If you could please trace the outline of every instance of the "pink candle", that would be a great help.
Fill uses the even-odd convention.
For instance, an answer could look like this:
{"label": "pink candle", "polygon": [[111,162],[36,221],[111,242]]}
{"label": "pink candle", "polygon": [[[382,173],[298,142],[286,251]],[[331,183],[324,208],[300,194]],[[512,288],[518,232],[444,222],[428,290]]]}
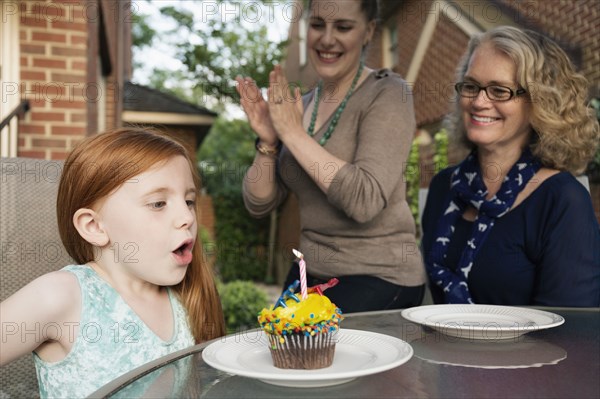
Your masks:
{"label": "pink candle", "polygon": [[293,253],[298,259],[299,257],[300,280],[301,292],[302,299],[306,299],[308,294],[307,293],[306,269],[306,264],[303,258],[303,254],[297,250],[293,249]]}

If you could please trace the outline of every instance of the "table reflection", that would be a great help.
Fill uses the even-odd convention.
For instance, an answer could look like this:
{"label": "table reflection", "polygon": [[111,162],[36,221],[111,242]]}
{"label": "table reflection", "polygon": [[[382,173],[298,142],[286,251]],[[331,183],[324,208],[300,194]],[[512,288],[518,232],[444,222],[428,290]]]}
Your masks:
{"label": "table reflection", "polygon": [[450,337],[437,334],[427,334],[426,336],[411,342],[414,351],[414,355],[421,359],[431,363],[455,366],[489,369],[510,369],[536,367],[556,364],[567,357],[567,352],[559,346],[527,335],[521,336],[513,340],[503,340],[495,342],[470,340]]}

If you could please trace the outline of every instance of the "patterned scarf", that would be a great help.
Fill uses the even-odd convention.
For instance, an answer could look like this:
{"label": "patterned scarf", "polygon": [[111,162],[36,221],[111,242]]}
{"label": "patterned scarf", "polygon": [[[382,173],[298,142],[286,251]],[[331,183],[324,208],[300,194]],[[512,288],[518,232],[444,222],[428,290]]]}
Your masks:
{"label": "patterned scarf", "polygon": [[[469,273],[472,267],[474,258],[489,234],[496,220],[506,214],[511,208],[518,194],[539,169],[540,165],[527,148],[506,176],[499,190],[493,198],[486,200],[487,190],[482,178],[476,151],[472,152],[455,170],[451,176],[451,197],[438,223],[434,242],[430,253],[426,260],[426,266],[429,277],[433,283],[442,288],[446,303],[473,303],[467,283]],[[445,264],[446,253],[458,219],[464,212],[469,204],[478,209],[478,215],[473,225],[473,229],[461,256],[456,272],[451,271]]]}

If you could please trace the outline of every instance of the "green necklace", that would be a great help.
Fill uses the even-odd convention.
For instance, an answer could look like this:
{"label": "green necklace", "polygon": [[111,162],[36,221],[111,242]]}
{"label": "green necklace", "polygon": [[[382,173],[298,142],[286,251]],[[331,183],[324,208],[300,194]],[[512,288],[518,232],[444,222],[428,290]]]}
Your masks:
{"label": "green necklace", "polygon": [[[324,146],[332,134],[338,122],[340,117],[346,106],[350,96],[352,94],[364,68],[364,62],[361,60],[358,70],[346,95],[336,110],[327,130],[323,136],[319,141],[320,146]],[[308,130],[308,134],[313,137],[315,133],[315,125],[323,82],[320,80],[316,89],[315,98],[315,102]]]}

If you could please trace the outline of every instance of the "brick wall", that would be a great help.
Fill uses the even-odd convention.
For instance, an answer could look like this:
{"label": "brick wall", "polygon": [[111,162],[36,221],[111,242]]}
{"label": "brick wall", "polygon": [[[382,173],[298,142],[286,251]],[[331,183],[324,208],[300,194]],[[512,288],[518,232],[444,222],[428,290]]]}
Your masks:
{"label": "brick wall", "polygon": [[18,156],[51,159],[64,159],[73,146],[86,134],[86,100],[87,34],[86,19],[83,15],[85,2],[55,2],[38,0],[20,2],[20,51],[21,79],[19,83],[22,98],[30,101],[31,109],[20,123],[19,131]]}
{"label": "brick wall", "polygon": [[[468,36],[448,19],[440,14],[437,18],[435,32],[420,69],[415,82],[409,82],[413,88],[416,118],[418,126],[423,126],[431,122],[439,121],[450,109],[454,96],[452,85],[454,81],[454,72],[457,64],[464,51],[468,42]],[[396,23],[398,38],[398,62],[393,70],[406,78],[426,21],[431,12],[431,0],[410,0],[401,7],[396,14],[383,21],[385,25]],[[381,59],[383,50],[376,44],[381,41],[377,36],[369,54],[370,65],[377,65],[376,59]]]}
{"label": "brick wall", "polygon": [[408,0],[397,15],[391,18],[390,22],[395,20],[397,24],[398,40],[398,45],[399,63],[394,70],[405,77],[407,73],[420,37],[427,15],[426,10],[428,10],[431,4],[431,0]]}
{"label": "brick wall", "polygon": [[440,120],[450,111],[455,99],[453,85],[455,81],[455,73],[456,67],[466,48],[469,40],[468,36],[446,17],[439,15],[437,25],[415,83],[413,91],[415,102],[415,111],[418,126]]}
{"label": "brick wall", "polygon": [[522,26],[536,30],[542,29],[544,33],[561,44],[581,48],[581,61],[580,70],[591,83],[591,93],[595,96],[600,96],[600,2],[596,0],[553,0],[520,2],[513,0],[496,0],[502,5],[513,11],[518,21]]}

